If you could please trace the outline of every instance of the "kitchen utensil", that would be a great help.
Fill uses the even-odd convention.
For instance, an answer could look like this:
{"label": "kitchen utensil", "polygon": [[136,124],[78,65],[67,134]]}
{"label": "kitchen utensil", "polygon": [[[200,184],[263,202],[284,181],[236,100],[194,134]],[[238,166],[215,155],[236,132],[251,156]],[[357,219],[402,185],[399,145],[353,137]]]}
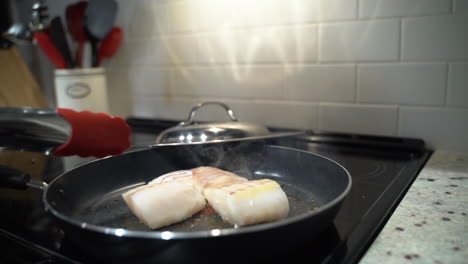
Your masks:
{"label": "kitchen utensil", "polygon": [[[176,126],[165,130],[156,138],[156,144],[192,144],[212,142],[220,142],[259,139],[262,139],[298,135],[304,133],[296,131],[292,132],[271,133],[265,126],[257,124],[244,122],[240,122],[235,115],[231,108],[225,104],[220,102],[205,102],[197,105],[191,110],[187,121],[183,122]],[[225,109],[232,122],[214,122],[196,123],[194,119],[198,110],[207,105],[217,105]]]}
{"label": "kitchen utensil", "polygon": [[[312,239],[331,225],[337,211],[351,187],[351,178],[348,172],[339,164],[327,158],[307,152],[284,147],[266,145],[258,140],[250,142],[157,147],[91,162],[74,169],[63,174],[47,185],[38,181],[30,182],[25,174],[17,173],[18,177],[10,177],[7,183],[5,177],[0,178],[1,186],[12,185],[11,179],[13,178],[17,188],[24,188],[27,184],[44,189],[43,198],[44,207],[63,225],[66,239],[78,248],[101,259],[97,262],[158,263],[184,263],[201,259],[208,260],[221,260],[226,257],[230,260],[257,260],[258,256],[265,256],[271,251],[290,250],[307,239]],[[212,165],[252,179],[269,178],[279,182],[288,196],[290,204],[290,215],[285,219],[273,222],[237,228],[232,227],[215,214],[201,213],[181,223],[158,230],[149,230],[131,213],[121,198],[123,192],[147,182],[158,176],[170,171],[193,168],[202,165]],[[171,254],[171,252],[183,252],[183,254]]]}
{"label": "kitchen utensil", "polygon": [[85,24],[85,28],[89,38],[91,44],[92,54],[92,63],[93,67],[98,66],[98,42],[105,38],[112,28],[114,24],[115,18],[117,11],[117,3],[113,0],[101,0],[97,1],[89,1],[88,7],[86,11]]}
{"label": "kitchen utensil", "polygon": [[32,33],[28,26],[23,24],[17,23],[16,23],[9,27],[7,31],[2,34],[2,36],[11,41],[18,44],[25,43],[29,44],[32,39]]}
{"label": "kitchen utensil", "polygon": [[0,49],[0,61],[2,62],[0,65],[0,107],[23,107],[27,106],[31,107],[46,108],[48,107],[47,101],[40,88],[22,57],[15,46],[5,49]]}
{"label": "kitchen utensil", "polygon": [[50,23],[50,27],[49,34],[51,38],[57,49],[60,53],[64,59],[68,67],[66,68],[73,68],[75,65],[73,61],[68,43],[66,37],[62,23],[60,17],[54,17]]}
{"label": "kitchen utensil", "polygon": [[67,68],[67,64],[57,48],[55,46],[51,38],[47,32],[44,31],[40,32],[34,33],[33,37],[35,40],[37,44],[53,64],[59,69],[63,69]]}
{"label": "kitchen utensil", "polygon": [[37,0],[33,2],[32,8],[31,19],[28,24],[14,23],[3,35],[4,37],[15,43],[24,43],[29,44],[32,39],[33,34],[44,30],[48,27],[45,22],[48,17],[48,8],[42,0]]}
{"label": "kitchen utensil", "polygon": [[82,63],[82,67],[85,68],[91,68],[92,66],[92,50],[91,45],[89,41],[86,41],[83,46]]}
{"label": "kitchen utensil", "polygon": [[82,1],[72,5],[66,7],[66,16],[67,26],[70,33],[72,37],[77,43],[77,48],[75,56],[75,62],[77,66],[82,66],[83,54],[83,48],[88,39],[85,29],[85,22],[84,24],[86,9],[89,2]]}
{"label": "kitchen utensil", "polygon": [[81,157],[87,157],[91,156],[102,157],[109,155],[116,155],[120,154],[130,146],[130,139],[131,129],[123,119],[119,117],[112,117],[104,113],[94,113],[87,111],[78,112],[70,109],[60,108],[55,110],[49,109],[23,108],[0,108],[0,146],[18,149],[23,149],[46,152],[51,152],[56,155],[61,156],[77,155]]}
{"label": "kitchen utensil", "polygon": [[112,29],[102,42],[99,48],[98,57],[98,65],[101,65],[102,62],[105,57],[112,57],[116,53],[120,46],[123,39],[123,30],[119,27],[113,27]]}

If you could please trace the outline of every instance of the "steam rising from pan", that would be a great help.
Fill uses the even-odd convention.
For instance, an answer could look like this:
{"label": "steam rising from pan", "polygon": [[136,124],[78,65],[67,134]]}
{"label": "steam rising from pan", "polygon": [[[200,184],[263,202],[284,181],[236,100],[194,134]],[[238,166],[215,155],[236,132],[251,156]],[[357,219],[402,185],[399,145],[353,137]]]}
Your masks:
{"label": "steam rising from pan", "polygon": [[[242,177],[246,177],[250,180],[256,178],[253,172],[247,169],[247,164],[252,162],[252,160],[246,160],[246,156],[236,155],[236,153],[241,153],[243,149],[250,148],[250,149],[254,148],[259,149],[263,148],[267,143],[261,139],[256,141],[233,142],[228,144],[216,144],[218,143],[195,145],[186,147],[176,146],[181,151],[187,151],[193,159],[189,162],[194,165],[188,165],[186,169],[201,166],[210,166],[226,170],[236,174]],[[263,158],[259,154],[255,162],[261,163]],[[222,167],[221,164],[227,165]],[[232,166],[228,164],[236,164]]]}

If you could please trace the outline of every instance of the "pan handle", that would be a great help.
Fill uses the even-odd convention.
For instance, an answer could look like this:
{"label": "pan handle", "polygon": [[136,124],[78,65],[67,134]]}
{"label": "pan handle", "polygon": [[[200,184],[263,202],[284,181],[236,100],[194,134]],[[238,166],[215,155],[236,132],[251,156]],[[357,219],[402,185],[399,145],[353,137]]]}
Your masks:
{"label": "pan handle", "polygon": [[46,183],[38,180],[32,179],[30,174],[26,172],[20,171],[20,170],[0,165],[0,187],[17,189],[22,190],[31,187],[36,189],[43,190],[47,187]]}

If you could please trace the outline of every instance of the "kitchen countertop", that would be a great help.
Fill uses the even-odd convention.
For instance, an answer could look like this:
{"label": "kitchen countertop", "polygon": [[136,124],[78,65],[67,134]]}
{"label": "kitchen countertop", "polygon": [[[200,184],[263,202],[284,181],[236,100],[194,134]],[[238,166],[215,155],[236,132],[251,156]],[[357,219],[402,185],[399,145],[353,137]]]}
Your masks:
{"label": "kitchen countertop", "polygon": [[468,258],[467,240],[468,234],[467,216],[468,212],[468,153],[441,151],[436,151],[421,172],[379,235],[361,260],[359,264],[381,263],[432,263],[436,264],[449,263],[465,263]]}

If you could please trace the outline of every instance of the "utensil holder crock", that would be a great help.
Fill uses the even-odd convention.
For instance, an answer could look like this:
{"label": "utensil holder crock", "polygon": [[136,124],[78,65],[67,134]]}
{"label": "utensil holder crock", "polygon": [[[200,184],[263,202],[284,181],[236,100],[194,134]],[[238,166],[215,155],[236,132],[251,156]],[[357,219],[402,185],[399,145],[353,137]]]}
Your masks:
{"label": "utensil holder crock", "polygon": [[57,107],[70,108],[78,111],[87,110],[95,112],[101,112],[108,113],[109,109],[108,103],[107,88],[105,68],[84,68],[82,69],[59,69],[55,70],[55,85],[56,101]]}

